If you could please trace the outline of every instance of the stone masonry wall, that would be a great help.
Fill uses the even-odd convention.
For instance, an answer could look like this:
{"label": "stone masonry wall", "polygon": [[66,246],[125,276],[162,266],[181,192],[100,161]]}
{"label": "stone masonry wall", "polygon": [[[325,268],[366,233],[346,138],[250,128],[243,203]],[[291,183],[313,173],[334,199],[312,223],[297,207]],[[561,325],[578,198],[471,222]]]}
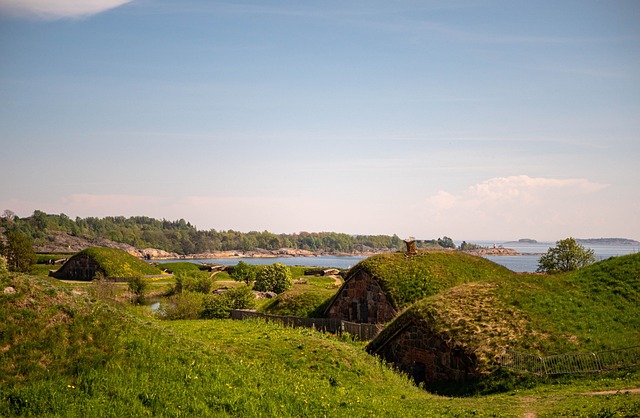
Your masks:
{"label": "stone masonry wall", "polygon": [[412,323],[378,350],[377,354],[388,362],[393,363],[395,367],[411,376],[417,382],[460,381],[472,379],[476,376],[476,370],[477,362],[474,356],[459,348],[453,348],[438,335],[432,333],[417,325]]}
{"label": "stone masonry wall", "polygon": [[360,271],[347,281],[330,307],[327,312],[328,317],[359,323],[385,323],[394,318],[397,314],[396,310],[392,307],[383,291],[376,281],[371,278],[367,273]]}
{"label": "stone masonry wall", "polygon": [[94,278],[96,271],[100,270],[99,265],[90,257],[83,254],[79,254],[70,259],[57,271],[52,275],[55,277],[61,279],[84,280],[91,280]]}

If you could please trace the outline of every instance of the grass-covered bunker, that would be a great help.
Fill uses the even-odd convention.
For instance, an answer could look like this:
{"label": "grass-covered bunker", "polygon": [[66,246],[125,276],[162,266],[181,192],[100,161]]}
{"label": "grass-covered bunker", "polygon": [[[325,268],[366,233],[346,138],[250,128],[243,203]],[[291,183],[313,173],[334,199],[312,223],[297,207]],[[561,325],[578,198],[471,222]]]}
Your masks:
{"label": "grass-covered bunker", "polygon": [[640,339],[640,253],[605,260],[574,272],[555,275],[519,274],[512,278],[461,284],[415,302],[385,328],[367,347],[367,351],[380,357],[420,382],[429,384],[446,381],[468,381],[488,375],[498,367],[500,356],[507,348],[537,356],[601,352],[637,346]]}
{"label": "grass-covered bunker", "polygon": [[351,269],[347,275],[344,283],[324,312],[326,317],[361,323],[385,323],[396,317],[399,311],[416,301],[462,283],[491,280],[501,277],[511,277],[514,273],[504,267],[483,258],[454,251],[444,250],[442,251],[421,251],[414,255],[408,255],[404,252],[377,255],[363,260]]}
{"label": "grass-covered bunker", "polygon": [[89,281],[95,278],[97,274],[101,274],[106,278],[115,280],[141,276],[158,275],[162,273],[153,266],[148,264],[132,255],[124,251],[112,248],[92,247],[81,251],[74,255],[62,265],[60,269],[50,274],[52,276],[59,279],[80,280]]}

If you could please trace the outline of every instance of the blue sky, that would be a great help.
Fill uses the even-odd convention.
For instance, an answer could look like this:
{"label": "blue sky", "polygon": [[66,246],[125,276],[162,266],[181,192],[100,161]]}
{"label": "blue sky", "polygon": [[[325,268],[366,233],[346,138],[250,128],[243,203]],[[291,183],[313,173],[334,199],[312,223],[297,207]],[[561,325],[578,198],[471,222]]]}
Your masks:
{"label": "blue sky", "polygon": [[75,216],[143,215],[169,219],[185,218],[201,229],[268,230],[273,232],[328,231],[435,238],[446,235],[455,240],[588,237],[640,237],[640,3],[636,1],[320,1],[0,0],[0,207],[28,217],[35,209]]}

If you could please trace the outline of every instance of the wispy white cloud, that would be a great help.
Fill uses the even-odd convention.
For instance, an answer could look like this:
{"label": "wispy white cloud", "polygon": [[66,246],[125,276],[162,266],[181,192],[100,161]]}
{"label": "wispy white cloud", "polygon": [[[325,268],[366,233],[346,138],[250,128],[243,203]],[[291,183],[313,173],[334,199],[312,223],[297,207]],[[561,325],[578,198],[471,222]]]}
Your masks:
{"label": "wispy white cloud", "polygon": [[609,187],[609,185],[595,182],[583,178],[565,179],[534,177],[520,175],[494,178],[472,185],[458,193],[442,190],[426,199],[423,203],[414,209],[421,219],[426,219],[444,233],[459,236],[472,233],[479,237],[521,238],[532,231],[539,233],[542,239],[555,238],[589,229],[588,220],[598,218],[597,214],[603,210],[603,204],[597,193]]}
{"label": "wispy white cloud", "polygon": [[129,3],[134,0],[0,0],[0,13],[18,17],[24,17],[49,20],[67,18],[82,18],[97,14],[123,5]]}

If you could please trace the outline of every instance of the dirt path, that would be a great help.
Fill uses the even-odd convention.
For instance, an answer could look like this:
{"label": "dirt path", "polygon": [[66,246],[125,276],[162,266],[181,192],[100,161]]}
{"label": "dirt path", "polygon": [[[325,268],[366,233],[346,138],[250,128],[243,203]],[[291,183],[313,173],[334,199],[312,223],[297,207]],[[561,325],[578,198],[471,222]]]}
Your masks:
{"label": "dirt path", "polygon": [[640,388],[633,388],[631,389],[624,389],[605,391],[592,392],[582,393],[584,395],[612,395],[619,394],[636,393],[640,393]]}
{"label": "dirt path", "polygon": [[[578,395],[598,396],[601,395],[631,394],[635,394],[640,393],[640,388],[633,388],[629,389],[624,389],[603,391],[599,391],[579,393]],[[530,410],[532,404],[535,403],[535,398],[525,398],[521,400],[521,404],[526,411],[523,414],[523,418],[537,418],[537,413]]]}

